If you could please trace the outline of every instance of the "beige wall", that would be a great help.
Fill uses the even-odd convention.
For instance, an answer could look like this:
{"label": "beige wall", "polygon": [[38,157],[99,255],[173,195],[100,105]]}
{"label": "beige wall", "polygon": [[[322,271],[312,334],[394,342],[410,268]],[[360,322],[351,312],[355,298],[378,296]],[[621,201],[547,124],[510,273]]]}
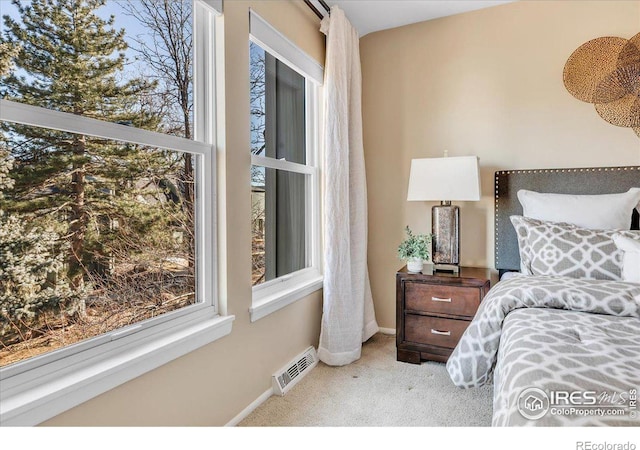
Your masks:
{"label": "beige wall", "polygon": [[461,203],[461,258],[463,265],[493,266],[493,174],[498,169],[573,167],[640,164],[640,140],[631,129],[616,128],[597,116],[593,106],[575,99],[563,88],[562,73],[565,62],[573,51],[588,40],[603,36],[631,37],[640,31],[640,1],[521,1],[514,3],[370,34],[360,41],[363,72],[364,143],[368,183],[369,215],[369,266],[377,317],[381,327],[395,328],[395,272],[402,264],[395,254],[406,224],[421,232],[430,231],[430,202],[405,202],[411,158],[442,156],[446,148],[450,156],[478,155],[482,169],[482,201]]}
{"label": "beige wall", "polygon": [[276,1],[227,1],[224,6],[224,62],[225,92],[220,111],[225,124],[220,134],[219,162],[221,171],[220,188],[222,201],[220,205],[221,242],[227,242],[221,249],[224,264],[221,270],[223,309],[236,316],[230,335],[161,367],[49,420],[45,425],[82,426],[86,425],[155,426],[213,426],[224,425],[271,387],[271,374],[310,345],[317,346],[321,314],[321,291],[314,294],[254,323],[250,322],[249,309],[251,301],[250,183],[248,60],[249,8],[253,8],[266,20],[318,61],[324,62],[324,36],[318,31],[319,21],[302,2]]}

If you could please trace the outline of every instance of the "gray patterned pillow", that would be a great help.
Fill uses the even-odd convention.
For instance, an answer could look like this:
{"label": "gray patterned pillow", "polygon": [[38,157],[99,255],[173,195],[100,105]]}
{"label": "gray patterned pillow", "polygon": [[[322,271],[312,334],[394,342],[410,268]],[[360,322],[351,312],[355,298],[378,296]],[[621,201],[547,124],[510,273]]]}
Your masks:
{"label": "gray patterned pillow", "polygon": [[543,221],[519,216],[510,216],[511,221],[517,233],[521,263],[521,272],[528,275],[555,275],[580,278],[622,281],[623,252],[618,249],[612,237],[617,234],[635,239],[640,239],[640,231],[600,230],[593,230],[579,227],[572,224]]}

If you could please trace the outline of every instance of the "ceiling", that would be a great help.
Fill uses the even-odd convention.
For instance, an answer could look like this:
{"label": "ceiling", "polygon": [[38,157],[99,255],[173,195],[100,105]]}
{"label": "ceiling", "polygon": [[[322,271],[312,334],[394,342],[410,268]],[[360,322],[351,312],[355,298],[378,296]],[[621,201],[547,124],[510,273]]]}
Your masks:
{"label": "ceiling", "polygon": [[495,0],[491,1],[479,0],[325,0],[331,6],[336,5],[343,9],[347,17],[359,33],[360,37],[372,32],[401,26],[409,24],[494,6],[511,2],[516,0]]}

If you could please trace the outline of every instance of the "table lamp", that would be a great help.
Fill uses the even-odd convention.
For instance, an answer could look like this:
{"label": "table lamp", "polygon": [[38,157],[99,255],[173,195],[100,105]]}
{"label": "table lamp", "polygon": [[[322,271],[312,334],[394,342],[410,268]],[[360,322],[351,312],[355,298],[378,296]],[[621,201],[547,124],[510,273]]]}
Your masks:
{"label": "table lamp", "polygon": [[479,159],[475,156],[463,156],[460,157],[424,158],[412,159],[408,190],[407,201],[440,201],[441,203],[432,207],[432,259],[435,271],[459,272],[459,262],[460,223],[458,206],[452,205],[450,201],[480,201]]}

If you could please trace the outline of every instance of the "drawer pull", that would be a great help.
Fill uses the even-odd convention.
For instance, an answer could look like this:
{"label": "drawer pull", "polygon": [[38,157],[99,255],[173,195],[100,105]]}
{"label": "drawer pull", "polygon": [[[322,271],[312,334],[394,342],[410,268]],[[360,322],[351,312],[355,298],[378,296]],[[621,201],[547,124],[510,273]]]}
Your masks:
{"label": "drawer pull", "polygon": [[446,298],[432,297],[431,300],[437,302],[447,302],[451,303],[452,301],[452,299],[450,298]]}
{"label": "drawer pull", "polygon": [[438,335],[449,336],[451,335],[451,331],[441,331],[433,329],[431,329],[431,333],[434,334]]}

